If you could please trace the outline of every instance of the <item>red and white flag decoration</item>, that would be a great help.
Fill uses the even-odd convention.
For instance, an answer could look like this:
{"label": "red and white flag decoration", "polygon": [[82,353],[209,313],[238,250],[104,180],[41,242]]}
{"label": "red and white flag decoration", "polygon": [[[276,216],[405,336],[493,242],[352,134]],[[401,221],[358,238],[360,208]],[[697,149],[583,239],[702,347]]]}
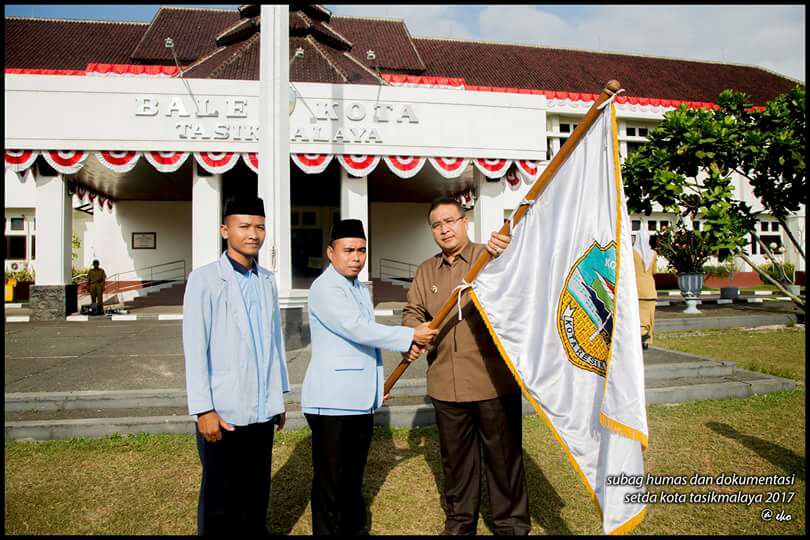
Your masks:
{"label": "red and white flag decoration", "polygon": [[384,160],[391,171],[399,177],[404,179],[411,178],[417,174],[422,168],[427,160],[425,157],[407,156],[385,156]]}
{"label": "red and white flag decoration", "polygon": [[530,184],[535,182],[541,174],[539,161],[527,160],[516,160],[515,162],[519,173],[525,182]]}
{"label": "red and white flag decoration", "polygon": [[239,158],[239,154],[234,152],[196,152],[194,156],[198,164],[209,173],[214,174],[222,174],[228,171],[235,165]]}
{"label": "red and white flag decoration", "polygon": [[251,153],[243,153],[242,158],[244,162],[251,170],[257,174],[259,173],[259,168],[258,153],[253,152]]}
{"label": "red and white flag decoration", "polygon": [[43,156],[53,169],[63,174],[76,174],[82,167],[90,152],[82,151],[63,151],[51,150],[43,152]]}
{"label": "red and white flag decoration", "polygon": [[429,159],[433,167],[445,178],[451,179],[459,177],[466,169],[470,160],[463,158],[441,157],[431,157]]}
{"label": "red and white flag decoration", "polygon": [[501,178],[505,175],[513,160],[501,159],[475,159],[474,163],[481,173],[488,178]]}
{"label": "red and white flag decoration", "polygon": [[515,167],[510,167],[506,174],[504,178],[507,184],[514,189],[515,189],[519,186],[521,178]]}
{"label": "red and white flag decoration", "polygon": [[25,171],[33,165],[39,153],[32,150],[5,150],[5,167],[17,172]]}
{"label": "red and white flag decoration", "polygon": [[458,194],[454,197],[462,206],[466,211],[474,207],[474,198],[472,192],[469,190],[465,191],[465,192]]}
{"label": "red and white flag decoration", "polygon": [[189,155],[189,152],[161,151],[150,151],[144,153],[144,156],[148,162],[160,172],[168,173],[177,171],[185,162]]}
{"label": "red and white flag decoration", "polygon": [[337,156],[339,162],[348,173],[356,177],[364,177],[369,175],[377,166],[380,160],[380,156],[362,155],[352,155],[344,154]]}
{"label": "red and white flag decoration", "polygon": [[318,174],[324,171],[331,161],[334,155],[330,154],[291,154],[291,158],[296,165],[304,172],[308,174]]}
{"label": "red and white flag decoration", "polygon": [[141,156],[141,153],[136,151],[102,151],[93,153],[97,160],[106,167],[116,172],[123,173],[129,172],[134,168]]}

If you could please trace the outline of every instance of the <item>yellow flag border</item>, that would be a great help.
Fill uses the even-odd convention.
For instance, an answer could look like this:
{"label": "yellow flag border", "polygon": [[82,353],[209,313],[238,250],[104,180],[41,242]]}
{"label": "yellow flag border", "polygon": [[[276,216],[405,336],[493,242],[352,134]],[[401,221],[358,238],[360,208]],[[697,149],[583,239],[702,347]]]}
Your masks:
{"label": "yellow flag border", "polygon": [[[603,513],[596,494],[567,445],[545,413],[527,389],[517,372],[502,343],[495,331],[474,289],[470,288],[470,295],[486,326],[503,360],[521,389],[523,394],[549,429],[566,455],[573,468],[586,488],[596,508],[600,521],[603,521]],[[618,138],[614,107],[611,102],[610,106],[614,153],[615,179],[617,190],[617,205],[618,215],[616,236],[619,254],[621,246],[620,227],[621,220],[619,196],[621,192],[618,185],[619,178],[618,151]],[[647,447],[647,437],[641,432],[612,419],[600,412],[600,423],[605,427],[621,435],[637,441],[645,448]],[[637,527],[646,516],[648,505],[644,505],[638,513],[611,531],[611,535],[625,534]],[[620,259],[617,254],[617,284],[620,268],[619,264]],[[608,357],[609,361],[612,353],[612,339],[611,347]],[[607,369],[605,378],[607,382]]]}
{"label": "yellow flag border", "polygon": [[[615,242],[617,247],[616,254],[616,287],[618,288],[621,269],[621,229],[622,225],[621,198],[622,192],[620,181],[618,129],[614,104],[610,102],[611,133],[613,145],[614,169],[614,180],[616,192],[616,214],[617,218],[616,225]],[[607,416],[600,410],[599,420],[602,426],[613,431],[622,436],[639,442],[644,450],[648,449],[648,435],[637,429],[627,425]],[[613,335],[616,330],[616,312],[618,304],[614,301],[613,312],[613,325],[610,346],[606,360],[605,379],[603,389],[603,400],[605,393],[612,357],[614,340]]]}

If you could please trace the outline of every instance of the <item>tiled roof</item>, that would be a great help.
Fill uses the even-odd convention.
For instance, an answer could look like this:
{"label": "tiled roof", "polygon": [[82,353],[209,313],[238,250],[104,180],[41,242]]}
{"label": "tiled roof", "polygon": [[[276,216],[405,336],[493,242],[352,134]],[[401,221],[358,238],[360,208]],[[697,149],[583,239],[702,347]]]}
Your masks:
{"label": "tiled roof", "polygon": [[366,63],[366,51],[374,50],[376,57],[376,64],[381,70],[414,73],[421,73],[425,71],[426,67],[403,21],[371,18],[332,16],[329,22],[330,26],[339,32],[353,43],[352,54],[358,59]]}
{"label": "tiled roof", "polygon": [[339,50],[351,50],[353,44],[339,33],[334,31],[326,22],[310,18],[307,14],[302,11],[290,11],[289,15],[290,23],[290,37],[304,37],[310,35],[316,36],[318,42],[325,42],[330,46]]}
{"label": "tiled roof", "polygon": [[68,20],[5,17],[4,29],[5,68],[25,68],[79,70],[84,70],[89,63],[130,63],[130,54],[147,29],[148,23]]}
{"label": "tiled roof", "polygon": [[648,97],[713,102],[722,90],[729,88],[741,90],[751,95],[754,103],[761,104],[792,88],[796,82],[762,69],[754,67],[634,55],[516,45],[423,38],[415,38],[415,42],[427,67],[426,75],[464,78],[467,85],[489,86],[597,93],[608,80],[615,79],[621,83],[626,95]]}
{"label": "tiled roof", "polygon": [[175,45],[175,51],[181,64],[189,64],[217,47],[215,37],[239,21],[240,17],[238,10],[229,10],[190,8],[182,8],[161,6],[140,42],[132,52],[132,59],[146,63],[175,63],[171,51],[164,46],[165,37],[171,37]]}

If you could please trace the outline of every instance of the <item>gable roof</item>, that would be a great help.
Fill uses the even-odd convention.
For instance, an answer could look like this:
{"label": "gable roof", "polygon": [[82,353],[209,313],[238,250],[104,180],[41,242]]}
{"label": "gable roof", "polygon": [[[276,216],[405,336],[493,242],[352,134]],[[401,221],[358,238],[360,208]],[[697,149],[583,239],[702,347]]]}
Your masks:
{"label": "gable roof", "polygon": [[6,17],[4,24],[5,68],[18,68],[84,70],[89,63],[125,64],[130,62],[130,54],[148,28],[148,23],[116,21],[100,21]]}
{"label": "gable roof", "polygon": [[172,52],[164,46],[164,40],[168,37],[173,38],[175,51],[181,64],[189,64],[217,47],[216,36],[240,20],[240,14],[236,9],[228,10],[201,8],[171,7],[161,6],[140,41],[131,53],[131,60],[144,63],[174,63]]}
{"label": "gable roof", "polygon": [[415,42],[427,67],[426,76],[462,77],[467,85],[553,90],[592,93],[596,92],[610,79],[620,80],[627,96],[636,96],[710,102],[714,101],[722,90],[732,88],[744,91],[751,95],[755,104],[761,104],[791,89],[797,82],[757,67],[658,57],[497,43],[427,38],[415,38]]}

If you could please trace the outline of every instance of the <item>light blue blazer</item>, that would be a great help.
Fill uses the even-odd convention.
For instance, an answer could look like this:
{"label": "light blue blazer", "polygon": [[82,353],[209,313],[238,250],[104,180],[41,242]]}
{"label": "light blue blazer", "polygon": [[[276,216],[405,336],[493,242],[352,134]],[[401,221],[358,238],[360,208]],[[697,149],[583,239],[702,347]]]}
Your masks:
{"label": "light blue blazer", "polygon": [[383,394],[383,365],[380,348],[403,352],[409,350],[413,337],[414,330],[408,327],[383,325],[375,322],[372,302],[367,287],[356,279],[352,282],[341,275],[330,265],[313,283],[309,292],[309,314],[312,350],[301,391],[301,408],[332,408],[354,410],[367,410],[381,403]]}
{"label": "light blue blazer", "polygon": [[[264,342],[264,349],[270,356],[269,369],[259,373],[246,309],[235,271],[224,252],[219,260],[190,272],[185,291],[183,309],[183,340],[189,413],[193,415],[213,409],[229,424],[241,426],[257,422],[260,416],[270,417],[285,411],[282,394],[289,391],[288,377],[277,291],[273,273],[257,265],[264,309],[262,338]],[[264,403],[259,403],[258,377],[263,377],[267,398]]]}

